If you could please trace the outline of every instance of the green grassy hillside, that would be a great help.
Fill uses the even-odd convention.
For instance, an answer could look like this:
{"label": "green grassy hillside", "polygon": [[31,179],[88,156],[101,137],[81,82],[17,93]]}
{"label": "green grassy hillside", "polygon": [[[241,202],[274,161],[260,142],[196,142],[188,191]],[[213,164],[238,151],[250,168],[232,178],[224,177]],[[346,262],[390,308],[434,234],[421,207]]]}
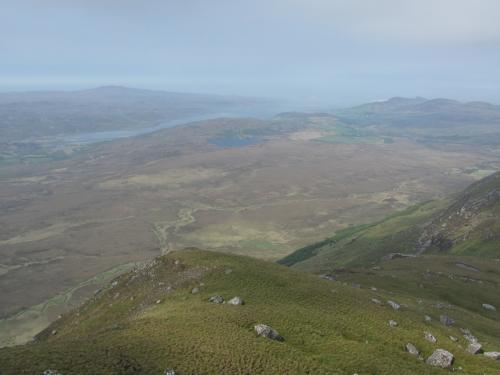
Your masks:
{"label": "green grassy hillside", "polygon": [[413,207],[375,224],[348,228],[327,239],[294,252],[279,262],[283,264],[318,273],[325,272],[333,268],[345,267],[368,266],[375,264],[394,253],[400,253],[412,255],[431,254],[470,256],[495,259],[500,257],[500,173],[497,172],[473,184],[463,192],[455,197],[444,200],[430,202]]}
{"label": "green grassy hillside", "polygon": [[[366,288],[359,288],[348,283],[327,280],[279,265],[244,257],[187,249],[157,259],[151,264],[122,275],[79,309],[64,316],[39,335],[35,342],[22,346],[0,349],[0,371],[3,375],[38,374],[49,368],[64,374],[162,374],[166,368],[173,368],[179,374],[438,374],[450,371],[435,368],[405,352],[404,345],[409,342],[414,344],[426,359],[437,347],[447,349],[456,356],[454,367],[464,374],[500,373],[500,362],[465,352],[466,344],[458,328],[469,328],[481,341],[487,350],[500,349],[500,325],[496,311],[490,316],[456,308],[457,324],[448,328],[436,322],[424,323],[424,314],[434,314],[430,306],[435,302],[425,294],[419,301],[410,293],[394,294],[390,284],[377,291]],[[257,335],[252,327],[259,323],[269,324],[285,338],[281,343]],[[241,296],[246,302],[243,306],[209,303],[209,297],[220,294],[227,300],[235,296]],[[424,331],[431,331],[438,341],[434,344],[424,340]],[[389,299],[405,305],[398,311],[393,310],[387,303]],[[389,319],[397,321],[398,327],[389,327]],[[458,337],[458,342],[450,341],[449,334]],[[372,297],[382,301],[381,305],[372,302]],[[192,294],[193,288],[199,288],[199,292]]]}

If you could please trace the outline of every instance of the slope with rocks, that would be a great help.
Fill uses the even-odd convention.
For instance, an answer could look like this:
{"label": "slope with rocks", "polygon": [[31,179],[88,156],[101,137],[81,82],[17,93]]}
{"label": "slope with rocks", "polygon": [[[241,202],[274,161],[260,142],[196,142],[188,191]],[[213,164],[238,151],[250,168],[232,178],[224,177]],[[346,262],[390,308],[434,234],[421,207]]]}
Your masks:
{"label": "slope with rocks", "polygon": [[[452,353],[454,357],[450,368],[459,369],[465,374],[499,373],[500,363],[485,356],[470,354],[460,328],[468,329],[479,338],[488,352],[500,348],[500,339],[493,334],[500,331],[500,323],[470,325],[470,317],[465,317],[451,327],[424,320],[428,302],[386,291],[376,291],[299,272],[279,265],[240,256],[228,255],[192,249],[171,253],[119,277],[82,307],[62,317],[28,345],[0,349],[0,373],[5,374],[39,374],[49,369],[65,375],[76,374],[249,374],[384,374],[393,373],[416,374],[438,374],[445,371],[421,359],[439,356],[438,348]],[[230,300],[237,295],[245,304],[216,303]],[[427,341],[425,332],[431,332],[438,342]],[[450,334],[461,338],[457,343],[449,339]]]}

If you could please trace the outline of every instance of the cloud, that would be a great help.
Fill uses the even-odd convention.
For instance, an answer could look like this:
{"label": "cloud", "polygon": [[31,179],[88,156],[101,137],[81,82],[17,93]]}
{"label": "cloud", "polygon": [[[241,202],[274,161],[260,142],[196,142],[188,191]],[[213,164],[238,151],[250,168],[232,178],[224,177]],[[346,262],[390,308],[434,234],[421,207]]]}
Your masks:
{"label": "cloud", "polygon": [[[500,1],[495,0],[366,0],[291,0],[295,11],[310,22],[319,22],[324,28],[331,28],[345,36],[360,39],[377,40],[381,42],[402,42],[435,45],[466,45],[500,43],[500,29],[499,25]],[[282,1],[282,5],[290,4],[290,1]]]}

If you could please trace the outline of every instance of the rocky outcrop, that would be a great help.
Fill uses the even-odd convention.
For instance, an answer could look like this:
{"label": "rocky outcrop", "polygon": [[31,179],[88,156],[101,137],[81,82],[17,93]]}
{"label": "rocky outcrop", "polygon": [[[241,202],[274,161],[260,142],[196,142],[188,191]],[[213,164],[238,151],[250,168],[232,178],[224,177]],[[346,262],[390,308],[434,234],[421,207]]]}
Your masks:
{"label": "rocky outcrop", "polygon": [[446,326],[450,326],[454,324],[455,322],[455,320],[447,315],[440,315],[440,320],[441,324],[445,325]]}
{"label": "rocky outcrop", "polygon": [[500,352],[486,352],[485,351],[484,356],[494,360],[500,360]]}
{"label": "rocky outcrop", "polygon": [[407,343],[405,346],[405,350],[410,354],[415,356],[419,356],[420,353],[419,350],[415,347],[416,346],[410,343]]}
{"label": "rocky outcrop", "polygon": [[429,332],[424,332],[424,338],[428,341],[432,343],[436,343],[437,341],[437,340],[433,334]]}
{"label": "rocky outcrop", "polygon": [[209,302],[211,302],[217,304],[221,304],[225,302],[224,298],[221,296],[217,295],[209,298]]}
{"label": "rocky outcrop", "polygon": [[494,311],[496,311],[496,307],[490,304],[484,303],[483,302],[482,306],[485,310]]}
{"label": "rocky outcrop", "polygon": [[244,305],[245,303],[243,299],[237,296],[234,297],[228,301],[228,304],[235,305]]}
{"label": "rocky outcrop", "polygon": [[395,310],[400,310],[401,306],[401,305],[393,301],[389,300],[386,302]]}
{"label": "rocky outcrop", "polygon": [[453,365],[454,358],[453,354],[443,349],[436,349],[431,356],[427,359],[426,363],[432,366],[444,368],[449,368]]}
{"label": "rocky outcrop", "polygon": [[483,352],[482,346],[481,344],[476,342],[477,343],[473,343],[469,344],[468,348],[467,349],[468,352],[475,355],[475,354],[479,354]]}
{"label": "rocky outcrop", "polygon": [[256,332],[259,336],[265,337],[272,340],[280,341],[284,341],[284,339],[276,330],[269,326],[264,324],[258,324],[254,326],[254,328]]}

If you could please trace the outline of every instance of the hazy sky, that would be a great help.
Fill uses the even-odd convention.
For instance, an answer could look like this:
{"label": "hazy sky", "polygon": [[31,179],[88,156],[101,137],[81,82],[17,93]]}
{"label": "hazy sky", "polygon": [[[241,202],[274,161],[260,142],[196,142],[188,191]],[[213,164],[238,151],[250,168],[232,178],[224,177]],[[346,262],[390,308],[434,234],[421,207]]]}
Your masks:
{"label": "hazy sky", "polygon": [[460,99],[479,99],[500,102],[500,0],[152,0],[0,0],[0,90],[56,88],[75,88],[114,84],[171,90],[292,98],[308,101],[332,102],[339,105],[399,95],[405,96],[452,97]]}

